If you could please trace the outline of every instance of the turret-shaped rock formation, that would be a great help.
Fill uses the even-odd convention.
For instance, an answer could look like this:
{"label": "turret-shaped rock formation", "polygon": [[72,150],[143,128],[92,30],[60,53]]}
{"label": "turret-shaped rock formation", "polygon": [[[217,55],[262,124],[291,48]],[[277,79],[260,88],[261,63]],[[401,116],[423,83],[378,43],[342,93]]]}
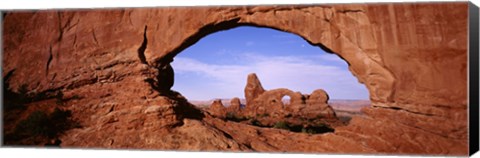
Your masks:
{"label": "turret-shaped rock formation", "polygon": [[[282,88],[265,91],[255,73],[253,73],[248,75],[247,83],[245,89],[246,102],[247,102],[244,114],[248,116],[267,115],[275,117],[294,116],[309,118],[320,118],[337,119],[334,110],[328,104],[328,94],[322,89],[315,90],[311,95],[304,95],[299,92],[294,92],[288,89]],[[290,96],[289,104],[285,104],[282,99],[286,96]]]}
{"label": "turret-shaped rock formation", "polygon": [[245,98],[246,100],[246,104],[249,105],[253,103],[253,100],[263,93],[265,92],[265,91],[260,82],[258,78],[255,73],[252,73],[248,75],[247,82],[244,92]]}

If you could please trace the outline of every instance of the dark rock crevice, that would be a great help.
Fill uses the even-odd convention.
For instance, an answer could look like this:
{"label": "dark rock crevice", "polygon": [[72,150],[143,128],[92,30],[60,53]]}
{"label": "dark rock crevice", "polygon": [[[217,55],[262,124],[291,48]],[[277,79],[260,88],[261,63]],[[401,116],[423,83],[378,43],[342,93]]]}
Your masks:
{"label": "dark rock crevice", "polygon": [[338,10],[335,12],[340,13],[344,13],[342,14],[350,13],[354,13],[363,12],[365,11],[361,10],[355,9],[357,10],[353,9],[347,9],[343,10]]}
{"label": "dark rock crevice", "polygon": [[431,117],[440,117],[442,116],[433,115],[435,114],[424,113],[413,111],[399,107],[391,107],[377,106],[373,105],[370,107],[377,108],[381,108],[386,109],[399,111],[403,111],[414,114],[426,116]]}
{"label": "dark rock crevice", "polygon": [[92,32],[92,36],[96,45],[99,46],[100,46],[95,32],[95,29],[93,29]]}
{"label": "dark rock crevice", "polygon": [[147,35],[147,25],[145,25],[144,30],[143,38],[143,42],[142,43],[138,49],[138,56],[141,62],[141,63],[145,64],[149,65],[148,64],[146,60],[145,53],[145,51],[147,47],[148,42]]}
{"label": "dark rock crevice", "polygon": [[62,21],[63,21],[62,16],[65,15],[60,12],[57,12],[58,22],[58,27],[59,35],[57,39],[57,42],[61,42],[63,38],[64,33],[74,27],[79,23],[80,19],[77,20],[76,23],[72,24],[73,16],[74,15],[65,18],[67,20],[64,25]]}
{"label": "dark rock crevice", "polygon": [[46,70],[46,76],[48,76],[49,72],[49,68],[52,60],[53,58],[52,50],[52,46],[50,44],[49,51],[49,57],[47,61]]}
{"label": "dark rock crevice", "polygon": [[62,16],[60,12],[57,12],[58,22],[58,27],[59,35],[57,39],[58,43],[59,42],[62,40],[64,32],[64,27],[62,25],[62,20],[61,16]]}

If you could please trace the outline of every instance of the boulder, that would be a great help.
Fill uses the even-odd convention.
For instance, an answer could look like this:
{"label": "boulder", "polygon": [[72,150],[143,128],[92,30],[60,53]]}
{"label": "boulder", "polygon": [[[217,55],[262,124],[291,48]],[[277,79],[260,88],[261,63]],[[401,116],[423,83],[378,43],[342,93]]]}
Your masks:
{"label": "boulder", "polygon": [[229,113],[240,114],[241,112],[241,103],[239,98],[237,97],[236,97],[232,99],[231,98],[230,105],[231,106],[227,107],[227,113]]}
{"label": "boulder", "polygon": [[225,107],[222,103],[220,99],[216,99],[216,101],[215,99],[209,108],[209,113],[214,116],[222,119],[226,118],[226,116],[227,112]]}
{"label": "boulder", "polygon": [[314,91],[313,91],[311,95],[309,97],[306,102],[306,108],[302,110],[301,114],[310,118],[318,117],[321,118],[336,118],[336,115],[333,109],[329,104],[328,106],[328,100],[329,98],[327,93],[322,89],[318,89]]}

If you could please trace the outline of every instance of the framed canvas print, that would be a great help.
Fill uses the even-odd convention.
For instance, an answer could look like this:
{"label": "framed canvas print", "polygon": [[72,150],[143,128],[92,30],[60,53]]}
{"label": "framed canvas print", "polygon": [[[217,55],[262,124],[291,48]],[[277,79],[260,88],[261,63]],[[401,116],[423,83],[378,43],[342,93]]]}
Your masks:
{"label": "framed canvas print", "polygon": [[2,146],[18,148],[61,148],[219,152],[378,155],[468,156],[478,151],[478,6],[468,1],[414,2],[278,4],[134,7],[53,9],[2,10]]}

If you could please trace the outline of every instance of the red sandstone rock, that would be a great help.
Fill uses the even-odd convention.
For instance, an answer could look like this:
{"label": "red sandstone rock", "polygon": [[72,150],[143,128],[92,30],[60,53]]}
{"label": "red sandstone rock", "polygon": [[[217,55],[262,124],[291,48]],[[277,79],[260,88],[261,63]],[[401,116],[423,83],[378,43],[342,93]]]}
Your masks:
{"label": "red sandstone rock", "polygon": [[[331,126],[331,125],[336,126],[341,124],[334,111],[333,108],[328,105],[328,95],[323,89],[316,90],[310,95],[303,95],[299,92],[294,92],[284,88],[278,88],[280,89],[267,90],[252,99],[251,103],[247,105],[243,110],[236,108],[238,110],[231,109],[227,109],[227,120],[236,121],[242,121],[245,123],[260,126],[268,126],[272,127],[276,125],[289,128],[294,126],[297,127],[303,126],[303,130],[307,131],[308,127],[317,126],[320,124]],[[254,76],[256,75],[251,73],[245,89],[249,89],[249,86],[254,85],[250,82],[254,81],[256,85],[261,85],[261,82]],[[235,106],[239,106],[239,99],[237,98],[231,100]],[[220,112],[211,112],[213,115],[218,117]],[[215,111],[221,111],[219,107],[215,107]],[[289,100],[282,100],[288,95]],[[244,116],[243,119],[237,116]],[[220,115],[220,118],[225,118]]]}
{"label": "red sandstone rock", "polygon": [[303,115],[312,117],[319,116],[326,118],[336,118],[336,115],[333,109],[329,104],[328,106],[328,100],[329,98],[327,93],[322,89],[318,89],[318,90],[313,91],[306,102],[307,106],[306,107],[302,112],[301,114]]}
{"label": "red sandstone rock", "polygon": [[244,92],[246,101],[246,105],[249,105],[253,103],[253,100],[263,93],[265,92],[265,91],[260,82],[258,78],[255,73],[250,73],[247,78],[247,83]]}
{"label": "red sandstone rock", "polygon": [[209,110],[210,114],[211,114],[216,117],[224,119],[226,117],[227,111],[225,107],[222,103],[220,99],[217,99],[216,101],[215,99],[209,108]]}
{"label": "red sandstone rock", "polygon": [[[263,92],[254,98],[250,98],[251,102],[247,104],[245,109],[243,113],[248,116],[253,117],[261,115],[267,115],[270,117],[279,118],[283,118],[288,115],[293,116],[309,119],[322,118],[337,119],[333,108],[328,105],[328,96],[326,92],[322,89],[316,90],[310,95],[303,95],[298,92],[294,92],[288,89],[282,88],[264,91],[262,87]],[[255,74],[250,74],[247,81],[246,90],[251,89],[252,85],[261,85],[261,82],[257,79]],[[283,98],[287,96],[291,99],[288,100],[289,103],[285,104]],[[250,96],[257,93],[249,93],[249,95],[245,94],[246,96]],[[250,90],[245,92],[251,92]]]}
{"label": "red sandstone rock", "polygon": [[232,99],[231,98],[230,105],[231,106],[227,107],[227,112],[230,113],[235,113],[240,114],[242,113],[241,108],[241,103],[239,98],[236,97]]}

